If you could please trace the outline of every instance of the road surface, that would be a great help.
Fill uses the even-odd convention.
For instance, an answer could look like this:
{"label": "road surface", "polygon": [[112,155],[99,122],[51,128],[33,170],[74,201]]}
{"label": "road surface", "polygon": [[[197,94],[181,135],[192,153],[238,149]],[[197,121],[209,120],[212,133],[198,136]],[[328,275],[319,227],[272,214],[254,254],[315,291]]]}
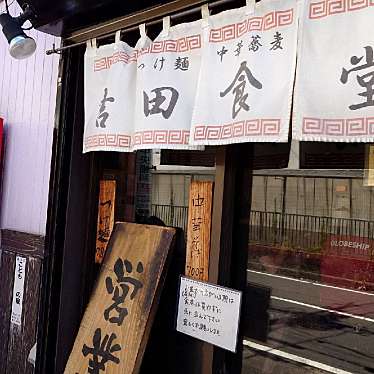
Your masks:
{"label": "road surface", "polygon": [[243,366],[243,374],[262,373],[302,373],[325,373],[330,372],[339,374],[354,373],[374,373],[374,294],[325,285],[305,280],[299,280],[287,277],[256,271],[248,269],[247,274],[248,282],[254,287],[258,285],[264,286],[270,289],[270,306],[267,313],[260,312],[255,318],[262,322],[267,318],[267,338],[259,340],[250,336],[246,337],[244,342],[245,348]]}

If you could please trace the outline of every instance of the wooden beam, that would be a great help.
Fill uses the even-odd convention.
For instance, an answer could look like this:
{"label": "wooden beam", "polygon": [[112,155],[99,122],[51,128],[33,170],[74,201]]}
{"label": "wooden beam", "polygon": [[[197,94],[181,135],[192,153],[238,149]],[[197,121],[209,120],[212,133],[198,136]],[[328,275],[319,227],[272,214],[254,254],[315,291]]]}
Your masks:
{"label": "wooden beam", "polygon": [[115,217],[128,222],[135,222],[135,205],[136,183],[136,153],[125,153],[120,157],[119,166],[120,170],[125,171],[125,190],[124,195],[119,198],[124,200],[124,209],[120,217]]}
{"label": "wooden beam", "polygon": [[[247,276],[248,253],[249,233],[249,224],[252,195],[252,165],[247,162],[247,160],[253,160],[253,144],[247,143],[236,145],[234,161],[236,166],[235,179],[234,209],[231,256],[230,281],[230,286],[235,289],[242,291],[242,311],[246,302]],[[234,354],[230,352],[226,352],[226,365],[228,372],[241,374],[242,368],[243,354],[244,314],[240,319],[238,335],[237,352]]]}
{"label": "wooden beam", "polygon": [[59,108],[61,112],[57,119],[54,143],[54,157],[52,165],[50,201],[47,225],[47,245],[48,261],[42,289],[44,302],[43,319],[43,331],[39,335],[37,357],[42,357],[40,372],[63,373],[86,303],[86,299],[93,282],[93,266],[88,264],[87,258],[94,259],[96,225],[97,215],[97,198],[99,191],[99,179],[95,165],[96,154],[82,154],[83,125],[84,121],[82,108],[83,98],[83,90],[78,89],[83,82],[83,50],[75,49],[64,55],[61,101]]}
{"label": "wooden beam", "polygon": [[[248,241],[251,188],[251,179],[252,169],[249,163],[253,149],[252,144],[246,144],[233,145],[217,148],[216,159],[216,173],[213,206],[211,251],[209,271],[209,281],[220,285],[227,286],[243,291],[243,298],[246,285],[246,274],[248,250]],[[240,326],[238,341],[237,353],[233,354],[207,344],[203,345],[202,373],[209,374],[221,372],[225,366],[229,373],[240,373],[242,358],[242,330]]]}
{"label": "wooden beam", "polygon": [[[84,42],[92,38],[96,38],[104,35],[108,35],[114,33],[118,30],[131,30],[137,28],[138,25],[146,22],[148,26],[162,21],[162,17],[177,13],[183,12],[195,8],[208,2],[207,0],[177,0],[167,3],[142,10],[126,16],[119,17],[92,27],[85,28],[67,35],[64,41],[68,43],[79,43]],[[213,2],[212,6],[228,3],[232,3],[236,0],[220,0]]]}
{"label": "wooden beam", "polygon": [[[223,215],[224,196],[226,173],[226,147],[218,147],[216,151],[216,167],[215,184],[213,201],[212,224],[211,233],[212,231],[211,248],[209,270],[209,282],[219,284],[219,271],[221,251],[221,231]],[[202,368],[201,372],[204,374],[213,374],[213,368],[214,348],[211,344],[205,343],[202,346]]]}
{"label": "wooden beam", "polygon": [[[216,263],[213,265],[211,282],[230,287],[231,252],[232,248],[232,236],[234,213],[235,173],[235,161],[233,157],[234,146],[225,146],[224,148],[220,148],[217,153],[216,164],[216,175],[218,188],[217,193],[214,197],[212,236],[215,240],[212,244],[212,258],[216,258]],[[216,373],[222,371],[225,365],[225,358],[226,354],[223,349],[211,346],[209,354],[209,360],[213,354],[210,373]]]}
{"label": "wooden beam", "polygon": [[216,154],[216,168],[215,183],[212,218],[212,234],[213,232],[211,243],[211,258],[209,270],[209,281],[213,283],[217,283],[219,278],[219,258],[221,250],[221,227],[223,207],[225,177],[226,157],[226,147],[218,147]]}
{"label": "wooden beam", "polygon": [[36,257],[40,258],[44,258],[45,255],[44,236],[38,235],[22,232],[4,229],[1,229],[1,248],[10,252],[16,253],[19,255]]}

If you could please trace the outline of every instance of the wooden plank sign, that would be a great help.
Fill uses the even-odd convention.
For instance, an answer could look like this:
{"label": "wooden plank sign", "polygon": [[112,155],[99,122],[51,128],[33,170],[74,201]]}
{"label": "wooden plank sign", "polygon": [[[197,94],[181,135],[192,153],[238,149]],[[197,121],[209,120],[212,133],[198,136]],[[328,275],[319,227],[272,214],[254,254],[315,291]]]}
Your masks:
{"label": "wooden plank sign", "polygon": [[205,281],[209,280],[208,278],[211,231],[211,216],[212,206],[213,182],[207,181],[192,181],[190,188],[187,235],[186,267],[185,270],[186,275],[193,278]]}
{"label": "wooden plank sign", "polygon": [[113,229],[114,223],[115,194],[116,190],[116,180],[101,180],[100,183],[100,192],[99,197],[98,216],[97,227],[96,246],[95,263],[102,263],[108,243],[110,237]]}
{"label": "wooden plank sign", "polygon": [[138,373],[157,306],[162,287],[169,255],[176,229],[170,228],[129,223],[117,223],[110,240],[100,274],[84,316],[72,351],[65,370],[66,374],[100,373],[124,373],[129,374]]}

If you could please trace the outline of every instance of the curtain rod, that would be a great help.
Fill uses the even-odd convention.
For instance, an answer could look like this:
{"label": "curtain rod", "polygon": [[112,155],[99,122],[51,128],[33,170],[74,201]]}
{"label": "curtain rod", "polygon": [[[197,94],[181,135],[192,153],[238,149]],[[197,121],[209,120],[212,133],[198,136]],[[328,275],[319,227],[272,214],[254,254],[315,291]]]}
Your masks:
{"label": "curtain rod", "polygon": [[55,43],[51,50],[47,50],[45,54],[50,55],[55,53],[60,54],[64,51],[78,46],[85,45],[87,41],[93,38],[100,40],[114,35],[119,30],[124,33],[136,30],[141,23],[146,23],[146,26],[153,26],[162,23],[163,17],[170,15],[171,21],[176,20],[199,12],[202,4],[208,4],[210,9],[236,1],[237,0],[219,0],[209,3],[197,0],[195,1],[178,0],[167,4],[158,6],[123,17],[100,25],[82,30],[72,34],[68,37],[63,39],[64,43],[72,42],[74,43],[63,46],[59,48],[55,48]]}

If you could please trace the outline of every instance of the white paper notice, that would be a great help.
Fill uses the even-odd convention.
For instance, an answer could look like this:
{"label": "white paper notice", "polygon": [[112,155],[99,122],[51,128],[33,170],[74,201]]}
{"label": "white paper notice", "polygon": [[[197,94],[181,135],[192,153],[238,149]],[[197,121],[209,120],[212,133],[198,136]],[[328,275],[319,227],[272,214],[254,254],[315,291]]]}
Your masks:
{"label": "white paper notice", "polygon": [[198,281],[183,277],[181,277],[177,323],[177,331],[234,352],[236,351],[237,338],[242,292]]}
{"label": "white paper notice", "polygon": [[26,258],[21,257],[17,256],[16,259],[14,278],[13,295],[11,317],[11,323],[21,326],[22,322],[22,308],[23,302],[24,286],[26,267]]}

